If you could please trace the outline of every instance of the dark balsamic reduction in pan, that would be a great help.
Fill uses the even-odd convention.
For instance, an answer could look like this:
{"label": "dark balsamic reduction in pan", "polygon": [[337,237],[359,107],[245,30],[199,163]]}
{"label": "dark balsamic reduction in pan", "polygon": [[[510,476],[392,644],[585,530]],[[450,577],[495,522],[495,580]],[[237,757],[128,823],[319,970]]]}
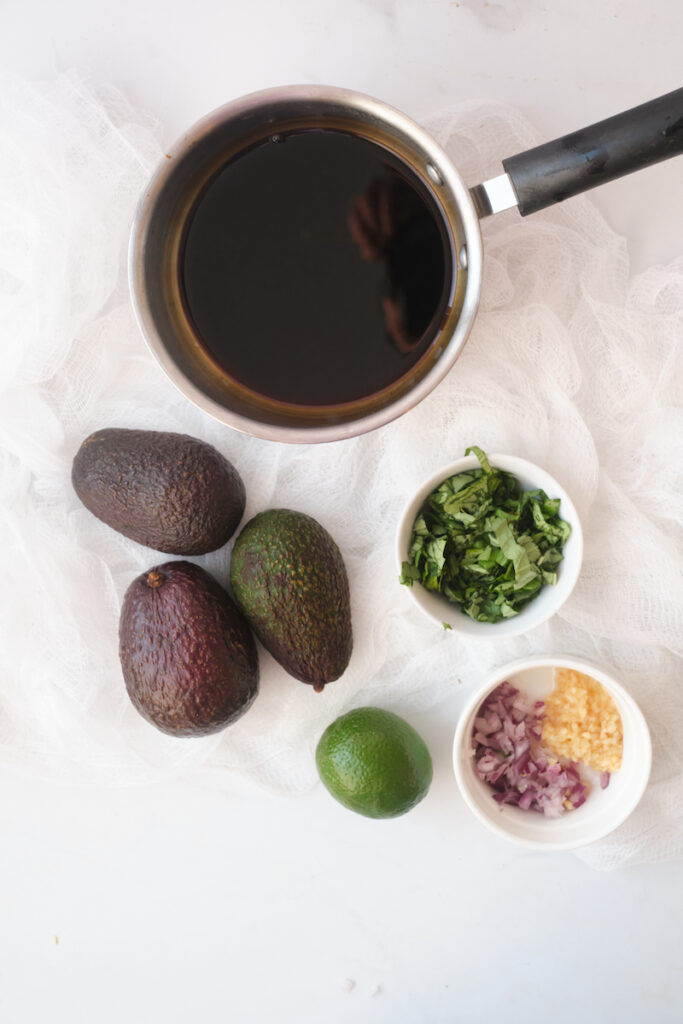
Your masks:
{"label": "dark balsamic reduction in pan", "polygon": [[395,156],[373,142],[340,131],[315,129],[273,136],[226,163],[205,186],[191,211],[183,241],[180,270],[183,299],[200,343],[216,365],[228,376],[270,399],[310,406],[341,404],[369,396],[403,377],[427,349],[446,312],[452,281],[452,258],[447,232],[436,201],[418,177]]}

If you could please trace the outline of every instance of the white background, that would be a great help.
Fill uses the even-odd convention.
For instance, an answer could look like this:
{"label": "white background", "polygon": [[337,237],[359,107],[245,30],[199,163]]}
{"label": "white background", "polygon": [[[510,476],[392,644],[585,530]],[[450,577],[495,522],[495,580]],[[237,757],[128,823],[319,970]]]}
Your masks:
{"label": "white background", "polygon": [[[0,779],[0,1019],[8,1024],[76,1024],[208,1022],[462,1022],[547,1020],[591,1024],[681,1020],[680,922],[683,887],[680,864],[652,865],[596,874],[570,854],[543,856],[517,850],[485,832],[460,801],[450,769],[450,746],[462,695],[412,720],[433,751],[436,777],[428,798],[409,815],[391,822],[370,822],[340,808],[320,787],[302,799],[275,798],[241,788],[227,795],[186,781],[136,790],[67,790],[7,775]],[[469,0],[289,0],[119,0],[106,6],[87,0],[2,0],[1,65],[37,79],[74,66],[93,82],[115,82],[130,99],[161,117],[168,145],[197,117],[238,94],[286,82],[323,82],[360,89],[397,105],[416,118],[461,99],[489,97],[517,103],[549,139],[681,85],[683,18],[680,0],[505,0],[500,4]],[[680,158],[604,187],[592,195],[614,228],[628,237],[634,271],[681,253],[683,175]]]}

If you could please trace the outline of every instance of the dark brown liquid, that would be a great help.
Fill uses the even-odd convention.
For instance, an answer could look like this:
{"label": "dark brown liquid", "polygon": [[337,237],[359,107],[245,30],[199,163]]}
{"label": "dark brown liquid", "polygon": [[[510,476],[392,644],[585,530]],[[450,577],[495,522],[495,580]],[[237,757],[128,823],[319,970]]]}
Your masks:
{"label": "dark brown liquid", "polygon": [[404,164],[377,144],[339,131],[313,130],[274,136],[227,163],[202,191],[188,220],[181,257],[181,283],[187,310],[203,347],[224,372],[237,381],[269,398],[304,405],[328,405],[352,401],[375,393],[405,375],[429,346],[446,310],[452,281],[451,251],[442,216],[430,192]]}

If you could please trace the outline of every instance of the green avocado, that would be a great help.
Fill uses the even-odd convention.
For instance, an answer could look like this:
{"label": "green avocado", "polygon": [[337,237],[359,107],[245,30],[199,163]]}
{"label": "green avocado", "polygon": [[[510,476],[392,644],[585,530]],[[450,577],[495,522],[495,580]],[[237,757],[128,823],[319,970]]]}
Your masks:
{"label": "green avocado", "polygon": [[179,555],[200,555],[223,546],[236,530],[245,508],[245,487],[235,467],[212,446],[198,439],[178,433],[123,429],[103,429],[89,436],[82,444],[73,461],[72,482],[78,497],[95,516],[126,537],[159,551]]}
{"label": "green avocado", "polygon": [[125,594],[119,624],[120,657],[126,688],[133,704],[143,717],[163,732],[176,736],[199,736],[219,731],[242,715],[257,696],[259,672],[255,642],[247,624],[227,593],[214,578],[198,566],[184,561],[173,561],[153,568],[135,579]]}
{"label": "green avocado", "polygon": [[236,540],[231,560],[230,579],[235,598],[259,640],[289,674],[321,691],[325,684],[340,677],[348,665],[352,649],[352,637],[349,583],[341,553],[329,533],[314,519],[306,514],[285,509],[272,509],[259,514],[247,523]]}

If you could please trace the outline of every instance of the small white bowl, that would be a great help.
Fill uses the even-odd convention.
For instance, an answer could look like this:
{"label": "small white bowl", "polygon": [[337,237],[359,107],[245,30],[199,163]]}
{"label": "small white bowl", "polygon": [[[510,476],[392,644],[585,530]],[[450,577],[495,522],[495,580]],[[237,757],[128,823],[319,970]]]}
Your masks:
{"label": "small white bowl", "polygon": [[[488,457],[492,466],[511,473],[517,478],[523,490],[543,489],[550,498],[559,498],[561,502],[559,512],[560,517],[571,525],[571,534],[563,549],[563,559],[557,568],[557,584],[543,586],[537,595],[514,617],[494,623],[477,622],[469,617],[456,605],[451,603],[441,594],[429,591],[417,581],[402,588],[423,612],[442,627],[447,624],[453,631],[488,640],[498,636],[510,637],[524,633],[549,619],[569,597],[579,575],[583,552],[583,541],[581,525],[575,506],[562,486],[544,470],[530,462],[514,456],[495,454]],[[396,557],[399,574],[402,570],[402,564],[408,557],[414,522],[426,498],[446,479],[460,472],[479,467],[478,459],[473,455],[463,458],[440,470],[423,483],[404,508],[399,523],[396,539]]]}
{"label": "small white bowl", "polygon": [[[596,665],[565,655],[543,655],[515,661],[498,669],[474,692],[461,713],[454,738],[453,755],[454,772],[461,793],[468,807],[483,824],[498,835],[519,845],[540,850],[556,851],[574,849],[602,839],[623,823],[636,807],[646,788],[651,770],[651,741],[647,724],[636,702],[615,679]],[[588,675],[600,682],[612,697],[621,716],[623,729],[623,752],[621,769],[611,775],[608,788],[600,789],[597,773],[581,768],[581,774],[593,783],[585,804],[555,819],[546,818],[543,814],[509,805],[499,805],[493,798],[491,787],[476,776],[472,753],[472,730],[475,717],[486,696],[505,680],[533,699],[544,699],[553,689],[553,671],[554,667],[566,667]]]}

